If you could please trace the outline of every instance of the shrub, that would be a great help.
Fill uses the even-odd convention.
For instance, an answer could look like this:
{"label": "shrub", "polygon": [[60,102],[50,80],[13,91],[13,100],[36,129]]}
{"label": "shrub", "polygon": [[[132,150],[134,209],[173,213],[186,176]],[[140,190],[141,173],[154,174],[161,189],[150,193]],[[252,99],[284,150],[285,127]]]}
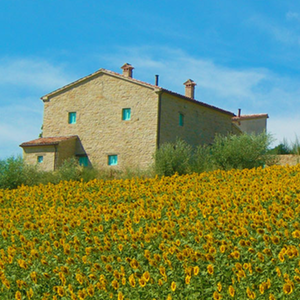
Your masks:
{"label": "shrub", "polygon": [[192,155],[190,162],[190,168],[192,172],[201,173],[206,171],[210,171],[214,169],[213,162],[212,160],[210,147],[206,145],[199,145],[195,150]]}
{"label": "shrub", "polygon": [[4,188],[12,189],[16,188],[21,185],[25,183],[26,179],[25,172],[25,165],[22,158],[20,156],[16,157],[12,156],[4,160],[0,160],[0,188],[6,189]]}
{"label": "shrub", "polygon": [[175,144],[169,143],[164,144],[156,151],[154,156],[155,160],[155,173],[158,175],[171,176],[177,172],[179,175],[189,173],[190,171],[190,162],[192,154],[192,147],[182,140],[177,139]]}
{"label": "shrub", "polygon": [[290,146],[291,150],[291,154],[300,155],[300,141],[297,135],[295,138],[295,140],[296,141],[292,142],[291,148]]}
{"label": "shrub", "polygon": [[76,158],[71,158],[64,160],[62,164],[55,173],[59,180],[59,181],[80,180],[80,173],[79,164]]}
{"label": "shrub", "polygon": [[272,137],[268,134],[263,133],[258,135],[253,134],[231,135],[224,136],[218,135],[215,138],[214,143],[211,148],[211,153],[213,161],[217,168],[226,170],[236,168],[234,169],[252,168],[261,166],[273,164],[272,160],[272,156],[267,153],[269,145],[272,141]]}
{"label": "shrub", "polygon": [[278,145],[272,149],[268,152],[269,154],[280,155],[291,154],[291,149],[289,148],[287,144],[282,143]]}

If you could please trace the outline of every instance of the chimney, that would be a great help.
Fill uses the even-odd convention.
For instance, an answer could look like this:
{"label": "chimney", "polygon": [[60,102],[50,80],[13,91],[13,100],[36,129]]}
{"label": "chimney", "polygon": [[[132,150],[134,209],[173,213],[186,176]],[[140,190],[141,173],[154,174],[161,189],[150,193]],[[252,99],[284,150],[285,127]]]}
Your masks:
{"label": "chimney", "polygon": [[158,86],[159,75],[155,75],[155,85]]}
{"label": "chimney", "polygon": [[238,117],[242,116],[241,115],[241,109],[238,109]]}
{"label": "chimney", "polygon": [[193,80],[189,79],[184,83],[185,87],[185,96],[190,98],[194,99],[194,95],[196,83]]}
{"label": "chimney", "polygon": [[128,63],[126,63],[120,68],[123,69],[123,75],[126,77],[132,78],[132,70],[135,68],[133,67]]}

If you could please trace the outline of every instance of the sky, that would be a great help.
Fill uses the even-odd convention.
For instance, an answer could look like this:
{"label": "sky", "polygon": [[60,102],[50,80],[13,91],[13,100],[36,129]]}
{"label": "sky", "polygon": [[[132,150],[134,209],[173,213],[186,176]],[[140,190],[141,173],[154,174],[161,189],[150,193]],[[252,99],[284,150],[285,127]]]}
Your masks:
{"label": "sky", "polygon": [[54,90],[103,68],[121,73],[120,67],[127,62],[134,66],[133,78],[155,84],[155,74],[159,74],[159,86],[184,95],[184,82],[190,78],[197,83],[195,94],[197,100],[213,105],[236,114],[240,107],[242,114],[268,113],[269,117],[267,124],[267,130],[274,139],[273,146],[284,142],[293,143],[300,135],[300,2],[287,0],[194,0],[158,0],[145,1],[129,0],[88,0],[0,0],[0,159],[22,154],[21,143],[38,138],[43,122],[43,103],[40,97]]}

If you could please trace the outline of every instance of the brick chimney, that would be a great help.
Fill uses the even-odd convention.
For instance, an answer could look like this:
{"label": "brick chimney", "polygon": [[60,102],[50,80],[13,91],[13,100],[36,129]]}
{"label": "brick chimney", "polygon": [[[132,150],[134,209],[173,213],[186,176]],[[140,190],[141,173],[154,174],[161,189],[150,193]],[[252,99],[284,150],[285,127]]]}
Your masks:
{"label": "brick chimney", "polygon": [[185,87],[185,96],[190,98],[194,99],[194,95],[196,83],[193,80],[189,79],[184,83]]}
{"label": "brick chimney", "polygon": [[123,75],[126,77],[132,78],[132,70],[135,68],[131,66],[133,65],[131,65],[127,63],[126,63],[120,68],[123,69]]}

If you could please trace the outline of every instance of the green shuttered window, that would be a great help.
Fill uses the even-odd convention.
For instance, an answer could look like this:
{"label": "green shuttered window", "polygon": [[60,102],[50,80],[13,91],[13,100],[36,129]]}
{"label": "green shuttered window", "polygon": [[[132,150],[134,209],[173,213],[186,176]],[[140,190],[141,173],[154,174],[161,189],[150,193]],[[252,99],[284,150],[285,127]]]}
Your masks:
{"label": "green shuttered window", "polygon": [[179,113],[179,126],[183,126],[184,124],[184,115],[181,113]]}
{"label": "green shuttered window", "polygon": [[43,156],[38,156],[37,158],[37,162],[40,163],[44,162],[43,161]]}
{"label": "green shuttered window", "polygon": [[82,166],[87,167],[88,165],[88,157],[86,156],[80,156],[79,159],[79,165]]}
{"label": "green shuttered window", "polygon": [[129,108],[125,108],[123,109],[122,110],[122,120],[130,120],[131,118],[131,109]]}
{"label": "green shuttered window", "polygon": [[69,112],[68,119],[68,123],[71,124],[75,124],[76,122],[76,112]]}
{"label": "green shuttered window", "polygon": [[109,155],[108,158],[108,165],[117,165],[118,163],[118,156],[116,155]]}

